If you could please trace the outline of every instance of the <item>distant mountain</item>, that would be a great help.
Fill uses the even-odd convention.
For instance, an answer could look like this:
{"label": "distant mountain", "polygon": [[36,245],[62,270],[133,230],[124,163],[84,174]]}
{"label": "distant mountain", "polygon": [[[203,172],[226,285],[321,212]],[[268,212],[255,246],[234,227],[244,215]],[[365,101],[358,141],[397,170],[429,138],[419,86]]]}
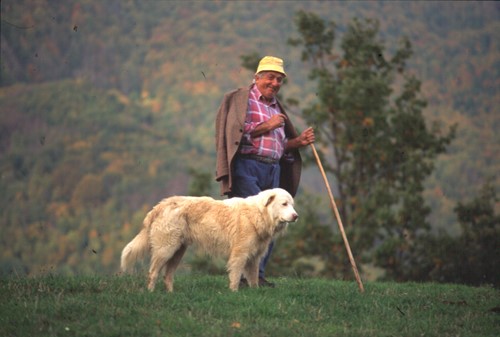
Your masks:
{"label": "distant mountain", "polygon": [[[224,91],[250,84],[253,74],[241,66],[241,56],[252,53],[278,55],[285,59],[289,82],[282,90],[283,96],[299,99],[302,107],[315,100],[315,86],[308,78],[309,66],[301,61],[301,51],[286,44],[288,38],[295,36],[294,13],[299,10],[312,11],[337,24],[337,44],[352,18],[373,18],[380,21],[381,37],[390,51],[402,35],[410,37],[414,51],[410,66],[420,80],[429,103],[425,113],[430,124],[436,119],[446,124],[459,123],[459,131],[447,154],[437,159],[435,172],[429,181],[426,195],[433,210],[431,221],[436,228],[456,229],[453,208],[457,201],[474,194],[483,181],[494,176],[498,187],[500,166],[499,112],[500,100],[499,5],[495,2],[397,2],[383,1],[361,2],[289,1],[95,1],[3,0],[1,4],[0,143],[1,196],[0,239],[5,248],[0,272],[18,266],[32,272],[41,266],[64,264],[73,273],[84,263],[86,270],[114,270],[121,245],[128,237],[131,225],[138,226],[145,211],[163,196],[187,192],[190,179],[189,170],[213,173],[215,160],[213,118]],[[302,188],[311,193],[323,193],[318,184],[303,184]],[[315,180],[313,169],[305,171],[304,181]],[[217,197],[217,187],[213,181],[213,194]],[[297,125],[304,127],[297,113]]]}

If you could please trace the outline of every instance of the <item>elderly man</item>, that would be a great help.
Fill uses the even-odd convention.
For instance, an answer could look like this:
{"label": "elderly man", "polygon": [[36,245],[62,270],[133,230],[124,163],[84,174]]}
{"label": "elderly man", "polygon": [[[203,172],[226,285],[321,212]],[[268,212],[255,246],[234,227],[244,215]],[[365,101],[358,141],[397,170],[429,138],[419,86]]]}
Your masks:
{"label": "elderly man", "polygon": [[[260,60],[253,82],[249,87],[237,89],[226,94],[223,99],[218,111],[216,121],[216,149],[217,153],[216,170],[216,180],[220,182],[221,193],[233,197],[246,197],[257,194],[263,190],[278,187],[284,188],[294,197],[299,184],[302,162],[298,149],[315,141],[313,128],[308,128],[298,135],[283,107],[276,97],[286,76],[282,59],[271,56],[266,56]],[[272,242],[267,253],[260,263],[259,272],[259,286],[275,287],[265,279],[265,268],[273,248]]]}

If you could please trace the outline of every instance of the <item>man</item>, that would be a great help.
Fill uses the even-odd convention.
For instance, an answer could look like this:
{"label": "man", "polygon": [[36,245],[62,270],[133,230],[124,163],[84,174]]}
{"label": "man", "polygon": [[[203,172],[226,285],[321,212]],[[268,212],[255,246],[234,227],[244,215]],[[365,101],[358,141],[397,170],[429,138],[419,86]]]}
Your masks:
{"label": "man", "polygon": [[[288,191],[292,196],[296,194],[300,178],[302,161],[298,149],[314,142],[315,138],[313,128],[308,128],[298,135],[283,107],[276,97],[286,76],[282,59],[271,56],[266,56],[260,60],[252,85],[247,88],[240,88],[225,94],[217,114],[216,123],[216,149],[217,153],[216,174],[216,180],[220,182],[221,193],[233,197],[246,197],[257,194],[263,190],[280,187]],[[259,269],[259,286],[275,287],[265,279],[265,268],[275,243],[271,243],[268,252],[261,262]]]}

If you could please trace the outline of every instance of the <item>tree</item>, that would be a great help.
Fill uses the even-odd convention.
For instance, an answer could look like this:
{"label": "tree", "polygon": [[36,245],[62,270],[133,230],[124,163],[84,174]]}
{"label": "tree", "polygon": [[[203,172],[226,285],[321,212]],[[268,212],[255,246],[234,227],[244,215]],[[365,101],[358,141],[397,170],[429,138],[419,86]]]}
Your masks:
{"label": "tree", "polygon": [[417,242],[409,246],[408,252],[402,258],[402,264],[407,266],[400,275],[401,280],[444,282],[452,282],[478,286],[486,284],[491,284],[497,287],[500,285],[500,272],[498,267],[500,263],[500,246],[499,242],[500,232],[500,216],[494,210],[499,201],[492,181],[487,181],[482,187],[478,196],[467,202],[459,202],[454,209],[462,230],[461,234],[455,238],[443,233],[436,235],[424,235],[418,238]]}
{"label": "tree", "polygon": [[385,268],[398,269],[396,257],[405,249],[408,235],[416,235],[429,230],[429,225],[426,218],[431,210],[425,204],[422,193],[424,180],[433,171],[433,161],[453,139],[455,131],[454,126],[444,134],[436,122],[430,129],[421,113],[427,105],[420,92],[420,81],[407,70],[406,64],[412,54],[411,42],[403,37],[391,57],[378,37],[379,25],[375,20],[352,20],[342,38],[341,45],[342,55],[334,54],[335,23],[327,22],[314,14],[301,11],[296,14],[295,21],[300,37],[288,40],[291,45],[303,47],[302,60],[311,64],[310,79],[317,82],[317,102],[303,110],[303,115],[309,125],[316,125],[320,153],[324,160],[326,171],[333,175],[336,186],[339,208],[354,251],[358,254],[371,253],[379,249],[385,253],[376,261]]}
{"label": "tree", "polygon": [[[500,272],[499,268],[500,262],[500,215],[495,213],[495,204],[498,204],[499,200],[492,182],[485,182],[478,197],[466,203],[459,202],[455,208],[455,212],[457,216],[462,229],[462,235],[458,240],[456,244],[457,250],[460,254],[453,256],[449,256],[454,263],[454,273],[459,275],[452,275],[452,280],[474,285],[480,285],[484,283],[488,283],[500,286]],[[449,276],[447,281],[451,281]]]}

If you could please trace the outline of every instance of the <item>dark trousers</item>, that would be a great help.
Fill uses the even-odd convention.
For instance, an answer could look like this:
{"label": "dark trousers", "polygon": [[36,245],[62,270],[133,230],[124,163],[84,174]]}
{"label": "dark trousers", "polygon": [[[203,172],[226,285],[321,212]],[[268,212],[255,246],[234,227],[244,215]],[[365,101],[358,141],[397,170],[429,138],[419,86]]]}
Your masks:
{"label": "dark trousers", "polygon": [[[279,187],[280,169],[279,163],[274,164],[264,163],[253,159],[237,157],[234,162],[232,187],[232,191],[229,197],[240,197],[245,198],[249,196],[255,195],[264,190]],[[265,268],[271,255],[274,244],[274,240],[270,244],[267,252],[260,262],[259,267],[259,277],[264,279],[265,273]]]}

